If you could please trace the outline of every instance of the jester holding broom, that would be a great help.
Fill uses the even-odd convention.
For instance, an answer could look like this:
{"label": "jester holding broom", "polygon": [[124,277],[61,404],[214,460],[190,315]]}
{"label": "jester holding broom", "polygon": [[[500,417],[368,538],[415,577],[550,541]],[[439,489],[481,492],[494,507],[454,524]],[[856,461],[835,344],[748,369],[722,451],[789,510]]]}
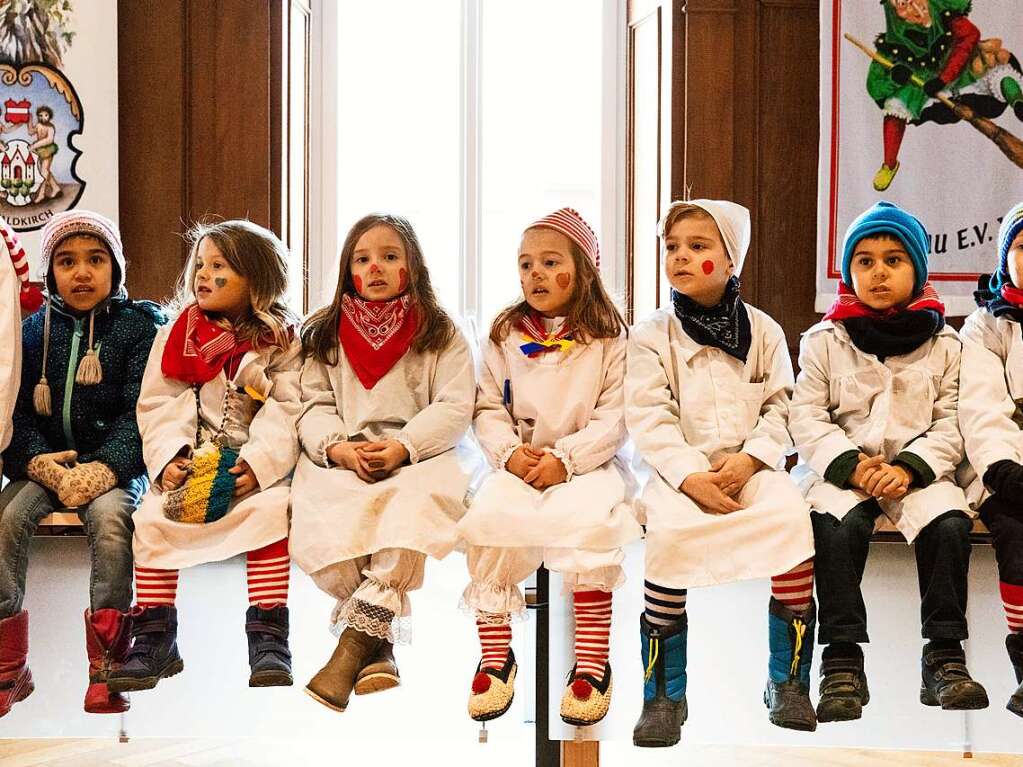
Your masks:
{"label": "jester holding broom", "polygon": [[988,118],[1000,116],[1009,105],[1023,122],[1023,83],[1019,61],[996,39],[981,40],[981,32],[970,20],[971,0],[881,0],[886,15],[886,31],[876,36],[875,45],[878,53],[894,65],[890,69],[875,60],[868,69],[867,91],[884,113],[883,134],[884,160],[873,181],[875,190],[884,191],[890,186],[899,168],[898,155],[907,124],[950,123],[962,118],[938,99],[939,94],[971,108],[977,114]]}

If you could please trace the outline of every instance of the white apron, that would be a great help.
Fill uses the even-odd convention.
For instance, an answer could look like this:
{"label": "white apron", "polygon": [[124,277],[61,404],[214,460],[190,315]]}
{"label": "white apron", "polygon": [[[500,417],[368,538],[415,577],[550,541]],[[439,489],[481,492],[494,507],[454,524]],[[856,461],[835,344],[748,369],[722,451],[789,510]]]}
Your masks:
{"label": "white apron", "polygon": [[[305,361],[301,379],[303,410],[298,429],[303,450],[293,482],[291,555],[303,570],[310,574],[330,565],[390,548],[405,548],[443,559],[458,543],[456,524],[464,513],[464,497],[479,463],[478,454],[463,441],[471,420],[475,389],[473,362],[466,339],[459,333],[442,352],[407,353],[369,391],[363,387],[341,349],[337,366],[328,367],[312,358]],[[348,469],[327,466],[326,449],[336,442],[397,439],[409,450],[410,462],[383,481],[368,484]]]}
{"label": "white apron", "polygon": [[857,489],[841,489],[822,478],[833,460],[851,449],[881,456],[892,463],[903,450],[928,464],[936,477],[929,486],[911,490],[900,501],[879,500],[883,512],[910,543],[929,522],[951,510],[970,511],[965,496],[953,479],[963,455],[963,443],[958,424],[958,399],[961,343],[955,331],[948,327],[909,354],[886,358],[885,362],[856,348],[842,324],[824,321],[806,332],[801,343],[800,372],[790,411],[790,429],[801,460],[792,473],[813,509],[840,518],[870,496]]}
{"label": "white apron", "polygon": [[[294,426],[300,410],[300,342],[296,339],[289,350],[273,352],[268,356],[251,351],[244,355],[232,383],[237,387],[249,386],[267,398],[253,417],[242,414],[230,420],[232,439],[242,444],[238,455],[251,466],[261,489],[233,502],[224,518],[205,525],[172,521],[163,514],[164,496],[155,483],[161,473],[182,447],[195,448],[197,425],[196,399],[191,385],[165,377],[161,370],[162,355],[171,328],[170,324],[159,331],[149,357],[138,402],[137,414],[145,461],[152,484],[134,515],[133,551],[137,565],[160,569],[180,569],[207,562],[218,561],[251,551],[287,537],[290,476],[299,450]],[[217,377],[202,385],[199,390],[203,429],[216,432],[224,421],[228,381],[222,370]]]}
{"label": "white apron", "polygon": [[[745,364],[717,348],[701,345],[687,335],[671,309],[661,309],[635,327],[630,335],[626,381],[626,420],[640,457],[648,464],[648,476],[640,501],[647,523],[646,580],[671,588],[696,587],[781,574],[814,555],[809,508],[782,466],[791,443],[786,424],[793,375],[783,331],[768,315],[747,304],[753,339]],[[707,471],[718,456],[743,451],[767,464],[751,478],[736,499],[746,508],[723,516],[705,512],[678,488],[689,474]]]}
{"label": "white apron", "polygon": [[[530,359],[520,351],[521,334],[514,332],[501,344],[487,343],[477,394],[474,432],[492,468],[473,497],[469,511],[458,526],[466,543],[482,546],[570,548],[609,552],[640,538],[642,532],[630,509],[635,484],[627,464],[615,455],[625,439],[623,388],[626,336],[573,345],[567,352],[549,352]],[[520,444],[548,450],[561,459],[570,477],[567,482],[539,491],[504,469],[505,462]]]}
{"label": "white apron", "polygon": [[960,378],[959,421],[969,461],[961,467],[959,478],[972,508],[977,509],[991,495],[981,480],[988,468],[999,460],[1010,460],[1023,464],[1023,337],[1020,323],[1004,318],[998,319],[985,309],[979,308],[967,318],[960,335],[963,342],[963,361]]}

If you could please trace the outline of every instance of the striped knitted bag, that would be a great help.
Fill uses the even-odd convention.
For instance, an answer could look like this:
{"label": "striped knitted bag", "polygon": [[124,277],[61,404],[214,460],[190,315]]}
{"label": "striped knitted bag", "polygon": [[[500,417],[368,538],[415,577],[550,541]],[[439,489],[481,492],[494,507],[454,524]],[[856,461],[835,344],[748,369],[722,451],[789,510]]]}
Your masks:
{"label": "striped knitted bag", "polygon": [[166,493],[163,506],[163,514],[169,519],[176,522],[202,524],[214,522],[226,515],[233,497],[236,476],[227,472],[237,463],[239,450],[219,446],[214,442],[207,442],[194,452],[192,458],[191,473],[183,485]]}

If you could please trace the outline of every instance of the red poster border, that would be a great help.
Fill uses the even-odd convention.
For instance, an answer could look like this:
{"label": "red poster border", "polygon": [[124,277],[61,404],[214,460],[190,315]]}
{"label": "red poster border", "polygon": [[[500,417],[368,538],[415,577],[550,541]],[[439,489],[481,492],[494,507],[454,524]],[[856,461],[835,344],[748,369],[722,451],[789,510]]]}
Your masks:
{"label": "red poster border", "polygon": [[[832,37],[832,81],[831,85],[832,101],[830,155],[830,173],[827,276],[830,279],[841,279],[841,273],[836,264],[837,248],[837,220],[839,161],[840,82],[841,78],[841,16],[842,0],[833,0]],[[933,281],[964,281],[975,282],[980,277],[979,273],[931,272],[928,278]]]}

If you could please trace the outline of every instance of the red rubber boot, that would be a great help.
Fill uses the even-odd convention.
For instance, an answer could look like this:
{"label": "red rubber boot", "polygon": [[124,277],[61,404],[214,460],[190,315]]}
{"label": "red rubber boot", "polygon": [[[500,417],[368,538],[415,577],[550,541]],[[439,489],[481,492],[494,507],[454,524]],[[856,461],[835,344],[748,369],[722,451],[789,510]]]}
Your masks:
{"label": "red rubber boot", "polygon": [[111,608],[94,611],[85,610],[86,646],[89,662],[89,685],[85,696],[84,710],[89,713],[123,713],[131,707],[128,697],[122,693],[110,693],[107,684],[107,678],[115,665],[123,662],[130,643],[130,615]]}
{"label": "red rubber boot", "polygon": [[34,685],[30,671],[27,665],[28,639],[28,612],[24,610],[8,618],[0,620],[0,717],[6,715],[14,704],[24,699],[34,691]]}

